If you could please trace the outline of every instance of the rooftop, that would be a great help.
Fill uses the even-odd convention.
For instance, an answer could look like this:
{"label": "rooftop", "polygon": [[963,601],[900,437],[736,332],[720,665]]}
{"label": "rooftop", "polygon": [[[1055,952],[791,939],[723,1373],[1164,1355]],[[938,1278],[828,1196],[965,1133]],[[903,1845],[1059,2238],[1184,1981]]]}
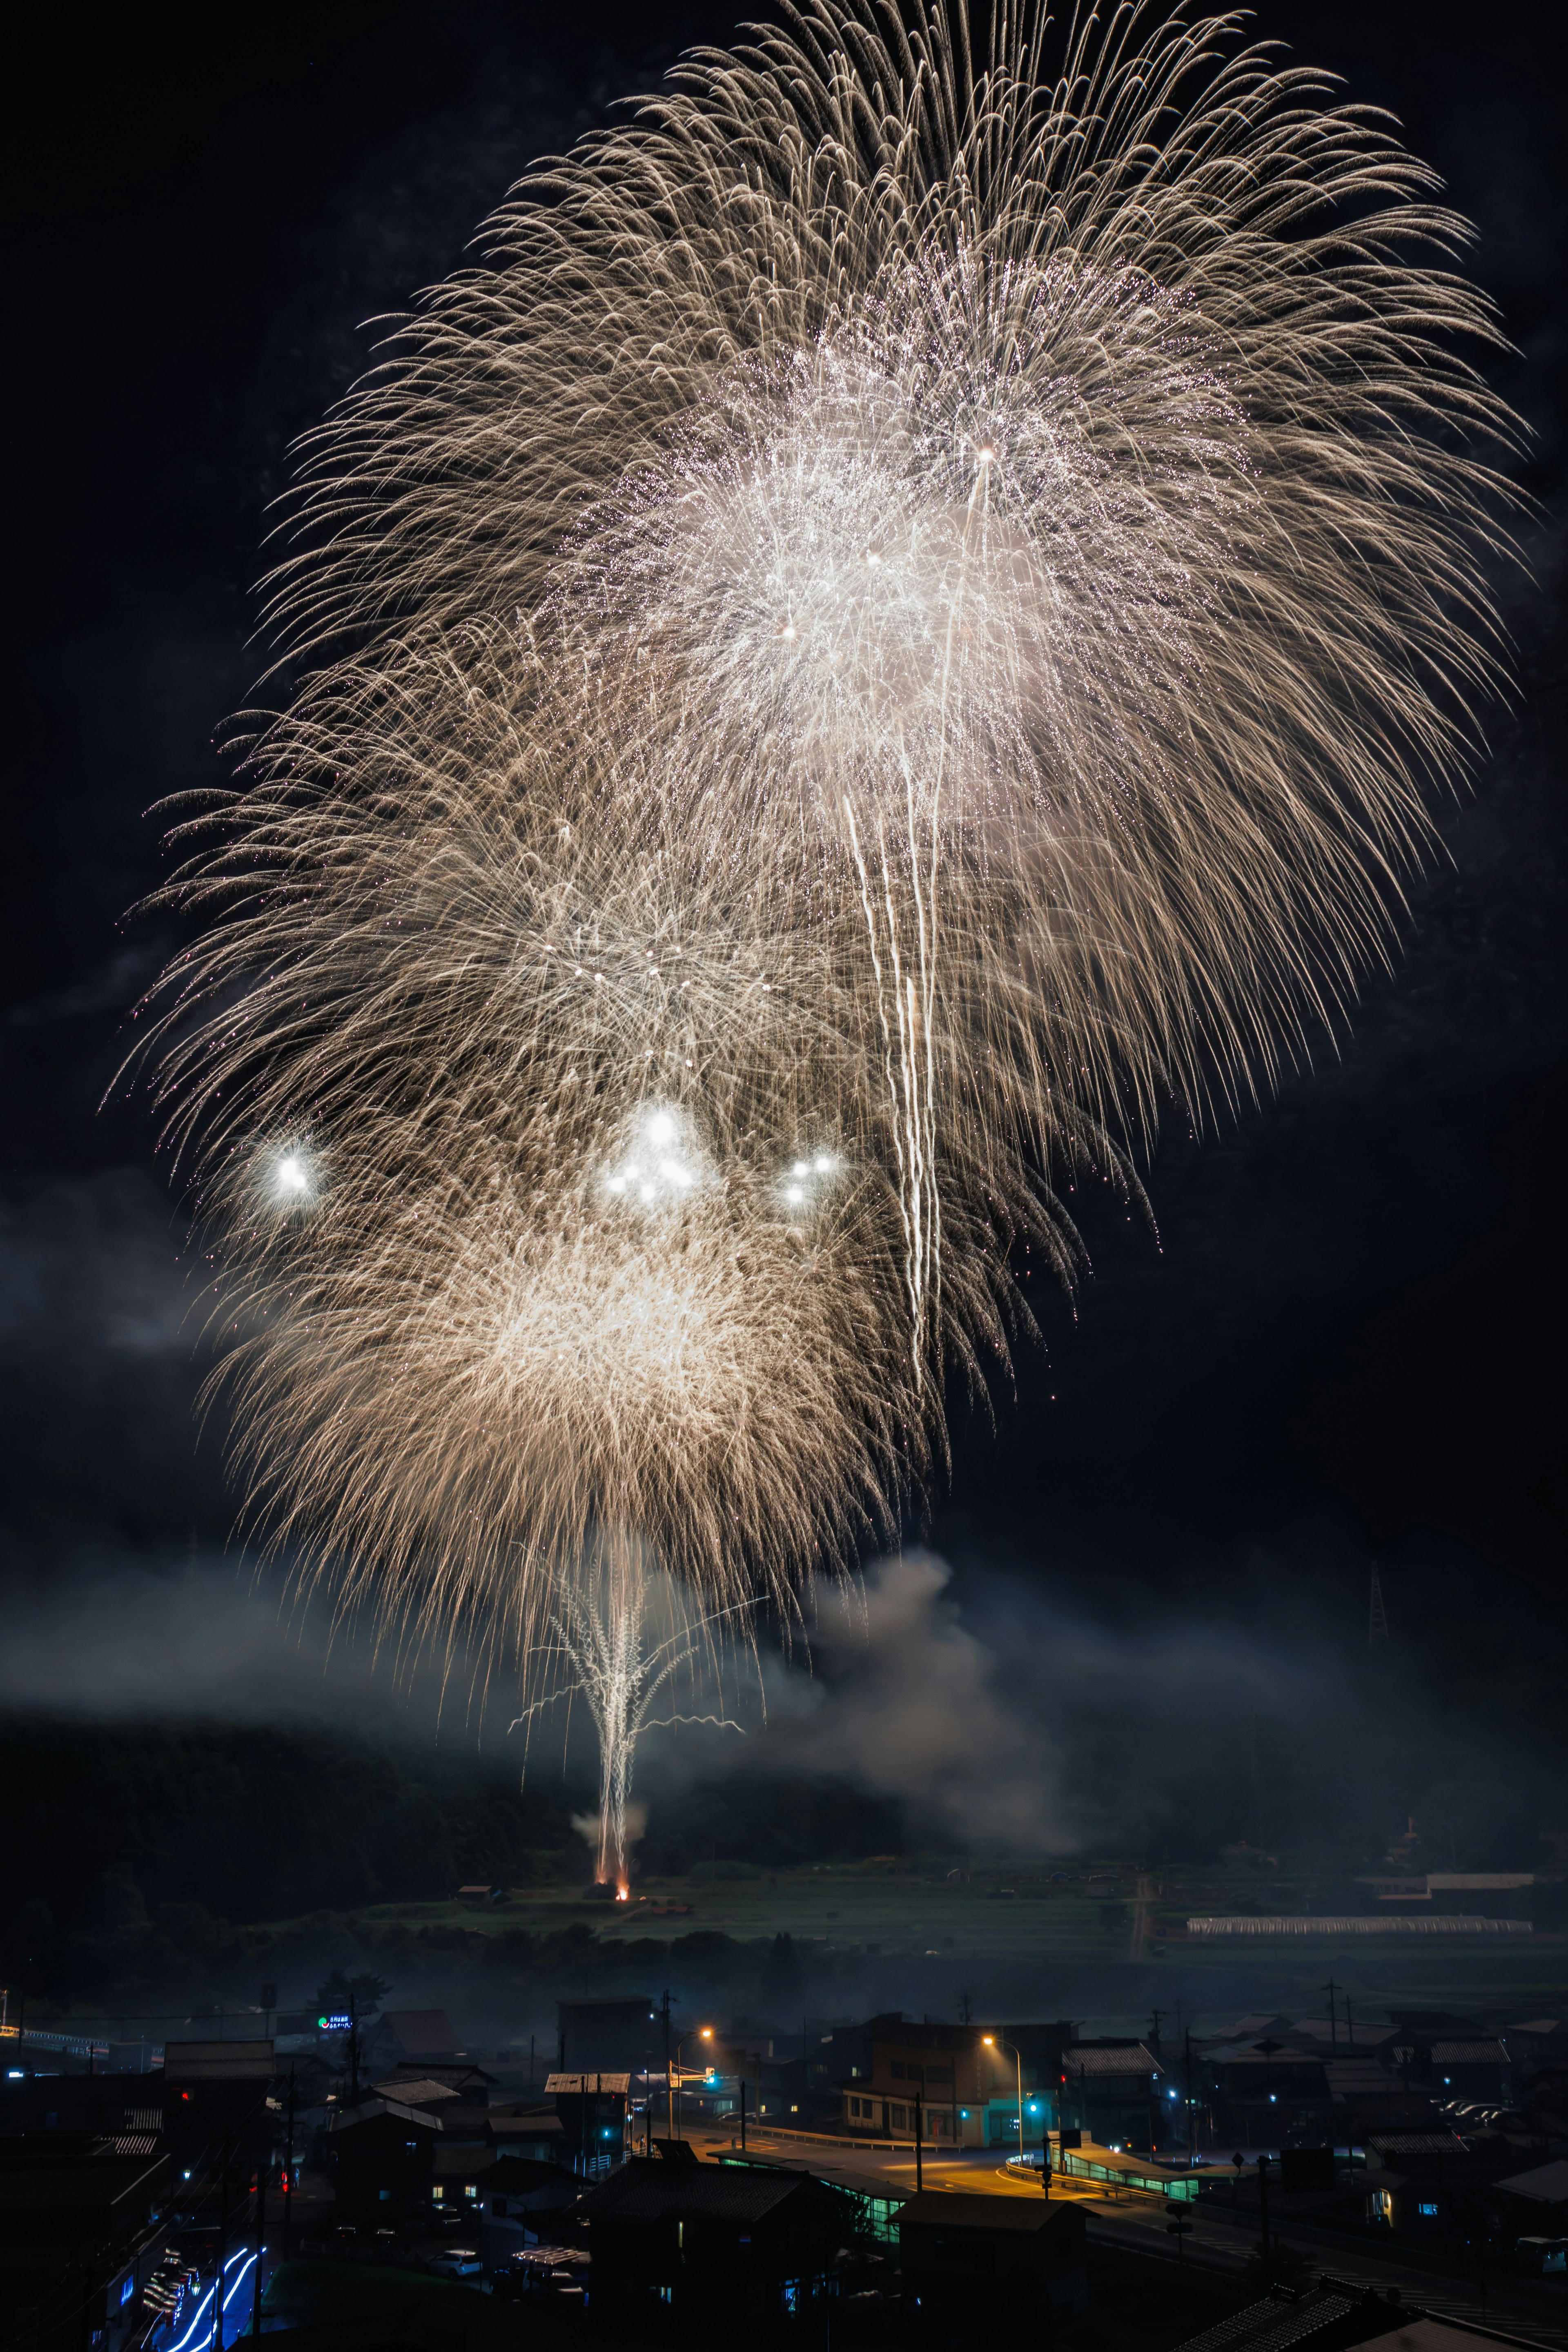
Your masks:
{"label": "rooftop", "polygon": [[408,2079],[395,2076],[374,2085],[374,2091],[384,2098],[395,2098],[403,2105],[413,2106],[426,2105],[458,2097],[459,2094],[454,2086],[429,2078],[415,2077]]}
{"label": "rooftop", "polygon": [[1349,2296],[1320,2287],[1294,2303],[1281,2303],[1269,2298],[1249,2305],[1182,2344],[1179,2352],[1279,2352],[1350,2316],[1355,2307]]}
{"label": "rooftop", "polygon": [[1559,2159],[1497,2182],[1497,2186],[1513,2194],[1552,2204],[1568,2202],[1568,2159]]}
{"label": "rooftop", "polygon": [[1071,2072],[1092,2076],[1151,2076],[1164,2071],[1152,2053],[1142,2042],[1109,2046],[1091,2044],[1073,2045],[1063,2053],[1063,2064]]}
{"label": "rooftop", "polygon": [[704,2163],[670,2163],[661,2158],[632,2158],[622,2168],[585,2193],[578,2210],[591,2221],[606,2217],[644,2224],[668,2219],[698,2219],[740,2222],[761,2220],[800,2192],[808,2180],[805,2174],[753,2170]]}
{"label": "rooftop", "polygon": [[1391,2156],[1401,2158],[1415,2155],[1461,2156],[1468,2153],[1463,2140],[1451,2130],[1427,2128],[1370,2133],[1367,2137],[1367,2147],[1380,2156]]}
{"label": "rooftop", "polygon": [[13,2214],[101,2210],[141,2194],[152,2199],[167,2175],[168,2158],[109,2158],[72,2165],[0,2171],[0,2210]]}
{"label": "rooftop", "polygon": [[969,2192],[925,2191],[908,2198],[899,2217],[900,2226],[940,2227],[1014,2235],[1037,2235],[1077,2209],[1063,2202]]}
{"label": "rooftop", "polygon": [[339,2108],[330,2119],[329,2132],[335,2133],[385,2116],[403,2123],[436,2132],[443,2130],[442,2118],[419,2108],[381,2096],[362,2099],[358,2104]]}

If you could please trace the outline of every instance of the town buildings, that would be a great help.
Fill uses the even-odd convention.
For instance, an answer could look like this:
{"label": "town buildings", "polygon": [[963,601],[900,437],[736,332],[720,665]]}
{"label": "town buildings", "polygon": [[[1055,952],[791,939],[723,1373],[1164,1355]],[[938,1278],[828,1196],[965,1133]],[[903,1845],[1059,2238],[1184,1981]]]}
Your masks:
{"label": "town buildings", "polygon": [[949,2192],[927,2192],[909,2199],[899,2220],[902,2302],[921,2330],[940,2340],[1017,2337],[1031,2345],[1048,2344],[1089,2308],[1085,2219],[1081,2209],[1065,2203]]}
{"label": "town buildings", "polygon": [[665,2307],[678,2322],[722,2321],[727,2331],[745,2322],[803,2315],[830,2294],[838,2250],[852,2234],[853,2217],[845,2195],[807,2174],[700,2163],[689,2143],[666,2142],[656,2158],[633,2157],[607,2179],[587,2190],[577,2209],[588,2230],[596,2315],[648,2314]]}

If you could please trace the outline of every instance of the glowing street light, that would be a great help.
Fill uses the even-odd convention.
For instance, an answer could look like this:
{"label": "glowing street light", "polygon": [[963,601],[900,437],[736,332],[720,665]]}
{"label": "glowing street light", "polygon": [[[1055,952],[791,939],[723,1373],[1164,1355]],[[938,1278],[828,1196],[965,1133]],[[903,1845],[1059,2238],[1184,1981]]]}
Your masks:
{"label": "glowing street light", "polygon": [[[1025,2142],[1024,2108],[1021,2055],[1016,2047],[991,2034],[982,2036],[984,2045],[989,2049],[1010,2051],[1016,2061],[1018,2133],[1020,2160],[1024,2155]],[[1044,2137],[1042,2153],[1042,2179],[1046,2193],[1049,2195],[1048,2133]]]}
{"label": "glowing street light", "polygon": [[673,2137],[679,2138],[680,2053],[688,2040],[700,2039],[711,2043],[714,2031],[707,2026],[681,2038],[677,2043],[674,2074]]}

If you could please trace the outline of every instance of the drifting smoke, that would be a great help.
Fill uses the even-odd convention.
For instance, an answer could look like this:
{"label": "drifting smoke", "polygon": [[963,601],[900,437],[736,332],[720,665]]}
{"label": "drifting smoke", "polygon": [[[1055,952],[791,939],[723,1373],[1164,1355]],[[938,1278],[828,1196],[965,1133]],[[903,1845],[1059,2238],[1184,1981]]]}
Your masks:
{"label": "drifting smoke", "polygon": [[1489,474],[1471,450],[1512,427],[1453,341],[1497,335],[1484,299],[1445,267],[1465,232],[1384,124],[1238,41],[1239,23],[994,13],[984,54],[956,5],[915,27],[843,0],[821,0],[742,51],[689,58],[635,121],[537,170],[483,232],[487,262],[435,290],[374,375],[307,445],[299,509],[306,543],[273,577],[271,615],[284,649],[327,664],[248,745],[246,790],[193,827],[170,898],[209,918],[151,1023],[173,1139],[195,1171],[248,1496],[279,1536],[346,1566],[346,1595],[441,1626],[496,1619],[528,1650],[597,1528],[624,1528],[720,1608],[847,1562],[942,1461],[943,1380],[984,1381],[1026,1321],[1012,1272],[1027,1251],[1070,1276],[1077,1245],[1048,1187],[1087,1160],[1117,1170],[1171,1089],[1194,1104],[1254,1085],[1384,950],[1390,898],[1424,840],[1423,785],[1464,764],[1462,695],[1490,681]]}
{"label": "drifting smoke", "polygon": [[996,1654],[961,1618],[947,1592],[952,1570],[933,1555],[914,1551],[879,1563],[867,1573],[863,1593],[836,1596],[820,1610],[811,1639],[821,1678],[807,1684],[799,1669],[778,1669],[770,1688],[774,1727],[765,1745],[768,1763],[843,1777],[870,1791],[903,1801],[912,1818],[981,1844],[1032,1852],[1068,1850],[1078,1840],[1059,1789],[1059,1767],[1046,1724],[1054,1710],[1040,1706],[1040,1693],[1012,1694]]}

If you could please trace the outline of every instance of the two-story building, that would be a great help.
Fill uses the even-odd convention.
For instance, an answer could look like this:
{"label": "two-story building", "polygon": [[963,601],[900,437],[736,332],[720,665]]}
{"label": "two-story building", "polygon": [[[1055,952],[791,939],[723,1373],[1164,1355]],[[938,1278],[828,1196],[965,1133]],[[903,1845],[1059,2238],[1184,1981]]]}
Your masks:
{"label": "two-story building", "polygon": [[698,2161],[689,2142],[666,2142],[658,2158],[635,2157],[585,2193],[576,2210],[588,2230],[595,2312],[640,2315],[667,2311],[677,2323],[745,2325],[803,2316],[836,2289],[838,2250],[850,2242],[855,2223],[850,2199],[829,2184],[801,2172],[733,2168]]}
{"label": "two-story building", "polygon": [[484,2178],[495,2159],[496,2147],[489,2125],[489,2098],[494,2078],[477,2066],[464,2063],[434,2067],[425,2075],[405,2068],[374,2085],[375,2095],[439,2120],[440,2133],[433,2156],[429,2199],[433,2208],[470,2211],[478,2218]]}
{"label": "two-story building", "polygon": [[436,2153],[442,2133],[442,2118],[430,2105],[416,2106],[376,2094],[334,2111],[328,2131],[327,2159],[340,2219],[358,2228],[413,2231],[423,2226],[432,2198]]}
{"label": "two-story building", "polygon": [[1096,2142],[1107,2147],[1150,2151],[1176,2138],[1176,2127],[1163,2116],[1165,2071],[1152,2051],[1137,2039],[1108,2037],[1070,2043],[1062,2054],[1061,2119],[1071,2127],[1086,2130]]}
{"label": "two-story building", "polygon": [[986,2106],[1001,2072],[1001,2063],[984,2042],[982,2028],[907,2023],[900,2017],[873,2020],[847,2079],[839,2082],[843,2128],[849,2137],[871,2139],[912,2138],[916,2126],[916,2105],[919,2101],[924,2140],[957,2147],[986,2145]]}

